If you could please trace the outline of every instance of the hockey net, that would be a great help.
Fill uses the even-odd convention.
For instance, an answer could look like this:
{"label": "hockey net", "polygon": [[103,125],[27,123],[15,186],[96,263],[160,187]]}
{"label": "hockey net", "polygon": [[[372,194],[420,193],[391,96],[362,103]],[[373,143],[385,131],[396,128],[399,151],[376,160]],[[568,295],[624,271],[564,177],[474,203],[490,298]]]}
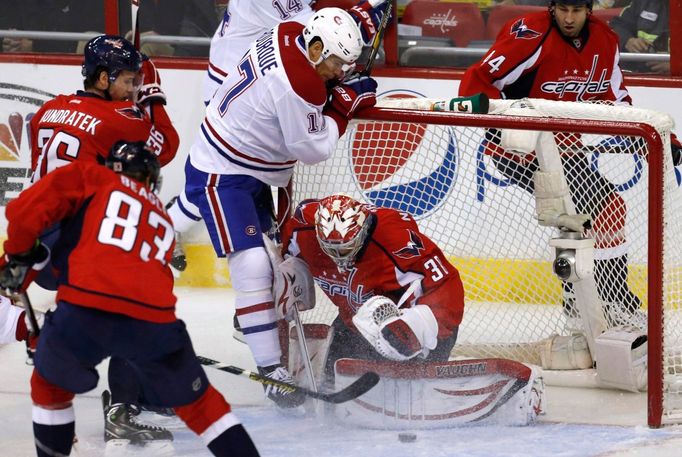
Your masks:
{"label": "hockey net", "polygon": [[[550,336],[574,333],[580,325],[562,306],[570,298],[552,271],[554,251],[547,242],[557,234],[557,229],[537,224],[534,195],[502,171],[497,137],[502,129],[553,132],[567,177],[573,175],[572,199],[595,213],[605,206],[603,185],[581,177],[580,166],[603,177],[625,204],[604,212],[602,227],[624,228],[626,243],[607,243],[599,255],[618,257],[627,254],[627,285],[643,303],[632,324],[649,325],[649,425],[682,421],[682,219],[680,175],[672,164],[670,148],[671,117],[654,111],[619,106],[534,100],[520,105],[512,101],[492,101],[489,115],[432,112],[430,99],[385,99],[350,125],[332,158],[316,166],[298,165],[293,182],[292,203],[342,192],[369,203],[412,213],[423,232],[435,241],[461,273],[466,295],[465,311],[453,357],[500,357],[538,364],[541,345]],[[318,289],[318,306],[302,315],[304,322],[331,323],[337,312]],[[605,305],[618,301],[617,278],[607,278],[601,296]]]}

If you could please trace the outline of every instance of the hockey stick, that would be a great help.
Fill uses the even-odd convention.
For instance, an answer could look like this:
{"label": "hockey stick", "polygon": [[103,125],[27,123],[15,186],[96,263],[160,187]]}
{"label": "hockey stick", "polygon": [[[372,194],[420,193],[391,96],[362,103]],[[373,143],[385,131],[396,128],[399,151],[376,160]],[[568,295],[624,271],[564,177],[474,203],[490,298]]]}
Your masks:
{"label": "hockey stick", "polygon": [[316,392],[309,389],[285,382],[276,380],[235,366],[225,364],[215,360],[197,355],[197,358],[202,365],[209,366],[219,370],[246,377],[252,380],[266,385],[270,385],[289,392],[298,392],[304,395],[330,403],[337,404],[346,402],[354,399],[364,394],[373,388],[379,381],[379,376],[373,372],[366,372],[350,385],[343,389],[337,392],[329,393]]}
{"label": "hockey stick", "polygon": [[140,0],[131,0],[131,14],[132,28],[133,44],[135,48],[139,51],[140,47],[140,42],[139,19],[139,8]]}
{"label": "hockey stick", "polygon": [[296,329],[298,336],[299,351],[301,352],[301,356],[304,367],[307,374],[311,389],[316,392],[318,392],[318,390],[313,370],[305,335],[304,327],[301,321],[298,307],[294,302],[293,307],[294,325]]}
{"label": "hockey stick", "polygon": [[384,14],[375,34],[372,44],[372,48],[367,61],[363,70],[360,74],[362,76],[370,76],[372,68],[378,54],[385,30],[387,26],[391,16],[393,5],[393,0],[387,0],[387,5]]}

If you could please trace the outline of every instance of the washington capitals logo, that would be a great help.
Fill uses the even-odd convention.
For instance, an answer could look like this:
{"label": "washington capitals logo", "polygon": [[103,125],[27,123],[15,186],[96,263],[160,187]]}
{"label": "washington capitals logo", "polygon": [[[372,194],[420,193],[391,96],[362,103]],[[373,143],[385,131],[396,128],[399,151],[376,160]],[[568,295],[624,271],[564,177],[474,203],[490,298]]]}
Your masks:
{"label": "washington capitals logo", "polygon": [[135,106],[130,107],[122,108],[116,110],[118,113],[127,118],[135,120],[141,120],[143,117],[141,110]]}
{"label": "washington capitals logo", "polygon": [[408,230],[410,241],[408,241],[406,246],[392,253],[400,258],[404,259],[408,259],[420,256],[422,251],[424,250],[424,245],[422,240],[420,236],[412,230]]}
{"label": "washington capitals logo", "polygon": [[533,39],[539,37],[541,33],[531,29],[524,23],[524,18],[521,18],[513,24],[511,28],[510,33],[515,35],[515,38],[528,39]]}

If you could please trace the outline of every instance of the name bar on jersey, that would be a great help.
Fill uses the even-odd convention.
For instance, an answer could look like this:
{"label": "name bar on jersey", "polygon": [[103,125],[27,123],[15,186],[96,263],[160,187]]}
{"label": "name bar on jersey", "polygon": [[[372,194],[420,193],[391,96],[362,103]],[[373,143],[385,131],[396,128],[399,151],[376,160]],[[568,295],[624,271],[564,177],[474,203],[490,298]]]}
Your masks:
{"label": "name bar on jersey", "polygon": [[226,142],[216,131],[206,117],[201,126],[202,133],[206,141],[223,157],[229,161],[237,165],[248,169],[269,172],[279,172],[289,170],[294,167],[296,160],[292,160],[284,162],[277,162],[269,161],[254,157],[239,151]]}

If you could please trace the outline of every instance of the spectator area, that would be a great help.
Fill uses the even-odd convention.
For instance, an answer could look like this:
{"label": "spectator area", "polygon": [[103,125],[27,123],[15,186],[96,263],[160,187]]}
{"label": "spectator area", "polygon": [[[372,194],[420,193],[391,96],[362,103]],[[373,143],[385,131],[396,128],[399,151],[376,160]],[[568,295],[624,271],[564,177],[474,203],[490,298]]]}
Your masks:
{"label": "spectator area", "polygon": [[[503,5],[492,6],[492,0],[467,1],[451,0],[413,0],[409,2],[400,2],[400,36],[399,45],[401,56],[403,52],[413,47],[443,48],[448,47],[487,49],[495,39],[503,25],[509,20],[532,12],[545,11],[547,6]],[[467,66],[478,60],[481,54],[468,53],[464,52],[453,60],[451,54],[447,59],[433,50],[422,52],[409,52],[401,61],[402,65],[417,66]],[[607,22],[621,13],[622,8],[611,8],[592,11],[595,16]]]}

